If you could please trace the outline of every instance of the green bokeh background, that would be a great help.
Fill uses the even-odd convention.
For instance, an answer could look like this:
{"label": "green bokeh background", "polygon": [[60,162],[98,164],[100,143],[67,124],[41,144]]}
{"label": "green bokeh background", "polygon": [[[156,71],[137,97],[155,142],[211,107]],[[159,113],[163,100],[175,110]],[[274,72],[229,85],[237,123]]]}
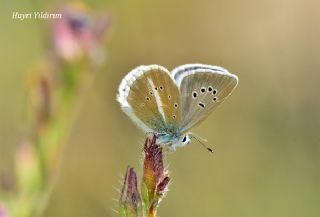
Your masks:
{"label": "green bokeh background", "polygon": [[[206,139],[214,146],[215,154],[211,155],[194,143],[167,156],[172,179],[169,193],[161,205],[158,215],[162,217],[214,217],[318,217],[320,213],[320,103],[319,99],[320,63],[320,25],[319,0],[245,0],[241,1],[231,0],[164,0],[160,1],[142,0],[83,1],[95,11],[107,10],[113,18],[113,24],[106,41],[107,61],[97,74],[89,93],[85,96],[64,150],[60,176],[49,206],[45,213],[46,217],[94,217],[118,216],[111,210],[117,208],[112,198],[120,197],[115,189],[120,187],[121,176],[129,163],[140,172],[141,146],[145,137],[120,110],[115,99],[118,85],[122,77],[136,65],[157,63],[170,69],[181,64],[198,62],[223,66],[239,76],[241,82],[234,93],[225,103],[194,131]],[[12,169],[12,157],[14,149],[26,130],[26,88],[27,70],[45,56],[45,22],[36,20],[18,21],[10,19],[13,11],[25,12],[43,10],[53,5],[55,1],[17,1],[2,0],[0,10],[0,61],[1,65],[0,82],[0,170]]]}

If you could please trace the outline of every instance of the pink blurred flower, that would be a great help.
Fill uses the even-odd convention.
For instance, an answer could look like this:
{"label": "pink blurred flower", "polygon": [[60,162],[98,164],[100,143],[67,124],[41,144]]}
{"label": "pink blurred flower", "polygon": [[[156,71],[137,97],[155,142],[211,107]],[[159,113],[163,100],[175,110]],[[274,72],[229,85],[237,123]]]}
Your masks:
{"label": "pink blurred flower", "polygon": [[39,162],[37,156],[35,146],[31,143],[29,143],[25,141],[20,144],[17,148],[15,155],[15,162],[17,182],[17,188],[24,193],[29,193],[27,194],[34,193],[35,191],[35,187],[39,184],[41,183],[41,179],[42,179],[41,175]]}
{"label": "pink blurred flower", "polygon": [[62,18],[53,20],[52,26],[53,36],[53,43],[55,51],[57,57],[67,61],[72,61],[84,57],[95,58],[100,51],[100,47],[106,31],[110,23],[110,19],[105,15],[101,16],[96,19],[89,15],[87,10],[85,6],[81,4],[72,4],[68,5],[64,5],[58,8],[57,13],[62,13]]}
{"label": "pink blurred flower", "polygon": [[3,205],[0,204],[0,217],[9,217],[9,216],[6,210]]}

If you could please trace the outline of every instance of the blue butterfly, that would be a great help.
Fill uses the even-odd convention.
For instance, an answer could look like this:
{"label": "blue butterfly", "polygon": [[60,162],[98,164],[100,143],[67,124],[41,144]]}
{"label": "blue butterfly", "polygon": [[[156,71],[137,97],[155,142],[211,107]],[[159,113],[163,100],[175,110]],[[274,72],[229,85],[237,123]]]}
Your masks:
{"label": "blue butterfly", "polygon": [[126,75],[123,79],[119,87],[117,99],[119,102],[123,111],[146,133],[155,133],[157,137],[157,143],[166,146],[173,151],[178,147],[182,147],[188,145],[191,138],[195,138],[200,141],[195,135],[188,131],[205,119],[213,110],[227,98],[238,84],[238,77],[221,67],[201,64],[187,64],[175,68],[171,73],[164,67],[157,65],[138,66]]}

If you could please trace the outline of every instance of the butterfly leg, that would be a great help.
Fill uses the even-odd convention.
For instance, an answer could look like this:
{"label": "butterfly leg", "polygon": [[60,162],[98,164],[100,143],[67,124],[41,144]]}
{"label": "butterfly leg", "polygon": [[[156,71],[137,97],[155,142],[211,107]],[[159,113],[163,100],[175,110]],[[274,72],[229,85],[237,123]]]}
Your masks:
{"label": "butterfly leg", "polygon": [[169,150],[172,152],[175,152],[176,151],[176,147],[172,145],[173,146],[169,146]]}
{"label": "butterfly leg", "polygon": [[148,136],[151,135],[156,135],[157,137],[166,135],[166,133],[150,132],[146,132],[146,133]]}

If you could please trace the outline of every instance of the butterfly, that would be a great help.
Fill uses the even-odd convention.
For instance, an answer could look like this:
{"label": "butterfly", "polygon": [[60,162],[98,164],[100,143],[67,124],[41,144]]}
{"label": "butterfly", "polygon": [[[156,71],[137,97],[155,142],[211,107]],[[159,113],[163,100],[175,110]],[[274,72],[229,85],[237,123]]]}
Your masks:
{"label": "butterfly", "polygon": [[[119,86],[117,98],[122,110],[146,133],[154,133],[157,138],[157,144],[166,146],[173,151],[178,147],[186,146],[192,138],[196,138],[200,142],[195,135],[189,132],[194,127],[204,120],[214,110],[229,96],[238,84],[238,77],[221,67],[202,64],[186,64],[177,67],[170,72],[164,67],[159,65],[142,65],[137,67],[128,73],[122,80]],[[210,148],[207,149],[212,152]]]}

